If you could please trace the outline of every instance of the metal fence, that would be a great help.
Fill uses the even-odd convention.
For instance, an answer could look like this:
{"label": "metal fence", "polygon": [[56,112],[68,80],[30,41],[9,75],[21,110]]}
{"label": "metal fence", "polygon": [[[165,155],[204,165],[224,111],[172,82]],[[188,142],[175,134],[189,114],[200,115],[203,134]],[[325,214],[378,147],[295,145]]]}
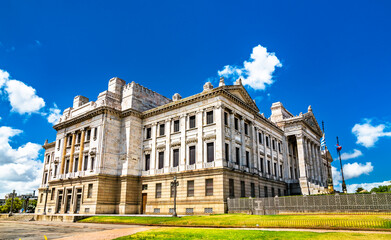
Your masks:
{"label": "metal fence", "polygon": [[294,196],[281,197],[261,198],[228,199],[227,203],[228,207],[228,212],[232,213],[235,212],[247,212],[253,214],[273,214],[295,212],[299,213],[302,212],[377,212],[391,212],[391,193],[378,193],[376,194],[355,194],[341,195],[337,194],[333,195]]}

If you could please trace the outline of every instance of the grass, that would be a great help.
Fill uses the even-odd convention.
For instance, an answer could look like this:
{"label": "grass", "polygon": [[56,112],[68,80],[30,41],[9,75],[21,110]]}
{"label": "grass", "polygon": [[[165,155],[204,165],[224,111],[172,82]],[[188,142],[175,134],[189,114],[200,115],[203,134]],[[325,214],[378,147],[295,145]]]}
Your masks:
{"label": "grass", "polygon": [[342,233],[331,232],[325,233],[303,232],[281,231],[270,231],[248,230],[239,230],[217,229],[203,229],[181,228],[161,228],[137,233],[133,235],[118,238],[115,240],[138,239],[211,239],[235,239],[233,240],[245,239],[280,240],[278,239],[291,240],[304,240],[308,239],[323,240],[338,240],[342,239],[347,240],[358,240],[387,239],[391,239],[391,234]]}
{"label": "grass", "polygon": [[223,214],[219,215],[199,216],[187,216],[179,218],[167,217],[138,217],[116,216],[95,216],[80,220],[80,222],[101,223],[134,224],[145,225],[176,226],[231,227],[266,227],[271,228],[275,227],[284,228],[315,228],[338,229],[372,229],[391,230],[391,215],[340,215],[342,214],[332,215],[328,214],[322,215],[257,215],[235,214]]}

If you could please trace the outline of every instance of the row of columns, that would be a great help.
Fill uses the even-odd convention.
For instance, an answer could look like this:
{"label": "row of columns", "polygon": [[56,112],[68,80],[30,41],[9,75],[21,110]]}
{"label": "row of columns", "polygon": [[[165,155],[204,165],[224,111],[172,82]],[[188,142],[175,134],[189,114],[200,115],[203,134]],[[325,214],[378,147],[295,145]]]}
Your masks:
{"label": "row of columns", "polygon": [[[84,146],[84,141],[86,129],[82,129],[81,131],[80,144],[80,148],[78,158],[79,159],[77,169],[79,171],[83,170],[82,169],[83,156]],[[76,140],[76,132],[72,132],[71,138],[72,138],[71,142],[70,157],[69,168],[69,172],[73,172],[74,168],[73,169],[74,156]],[[65,170],[65,161],[67,145],[69,140],[69,135],[66,135],[63,140],[63,149],[61,159],[61,163],[60,174],[64,174]]]}

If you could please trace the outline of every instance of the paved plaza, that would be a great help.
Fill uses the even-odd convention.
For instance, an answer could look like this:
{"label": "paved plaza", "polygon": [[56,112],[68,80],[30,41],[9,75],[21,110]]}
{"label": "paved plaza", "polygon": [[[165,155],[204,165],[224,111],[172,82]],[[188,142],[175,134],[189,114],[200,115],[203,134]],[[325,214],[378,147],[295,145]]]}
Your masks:
{"label": "paved plaza", "polygon": [[55,239],[81,239],[85,240],[92,239],[96,240],[101,239],[111,239],[126,235],[132,234],[154,228],[150,227],[131,225],[99,224],[83,223],[74,223],[52,222],[30,222],[0,221],[0,239],[3,240],[19,239],[26,240],[32,240],[45,239],[45,235],[48,240]]}

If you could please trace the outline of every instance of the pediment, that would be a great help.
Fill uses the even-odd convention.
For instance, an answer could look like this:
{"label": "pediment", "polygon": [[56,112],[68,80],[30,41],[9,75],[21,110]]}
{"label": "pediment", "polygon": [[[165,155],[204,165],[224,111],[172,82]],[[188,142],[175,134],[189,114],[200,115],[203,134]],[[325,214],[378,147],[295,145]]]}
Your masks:
{"label": "pediment", "polygon": [[248,105],[252,108],[259,112],[259,110],[257,106],[251,97],[243,86],[230,86],[230,88],[226,89],[227,91]]}
{"label": "pediment", "polygon": [[306,115],[304,119],[304,120],[314,131],[320,135],[322,135],[322,131],[315,117],[312,112],[311,112],[304,114]]}

